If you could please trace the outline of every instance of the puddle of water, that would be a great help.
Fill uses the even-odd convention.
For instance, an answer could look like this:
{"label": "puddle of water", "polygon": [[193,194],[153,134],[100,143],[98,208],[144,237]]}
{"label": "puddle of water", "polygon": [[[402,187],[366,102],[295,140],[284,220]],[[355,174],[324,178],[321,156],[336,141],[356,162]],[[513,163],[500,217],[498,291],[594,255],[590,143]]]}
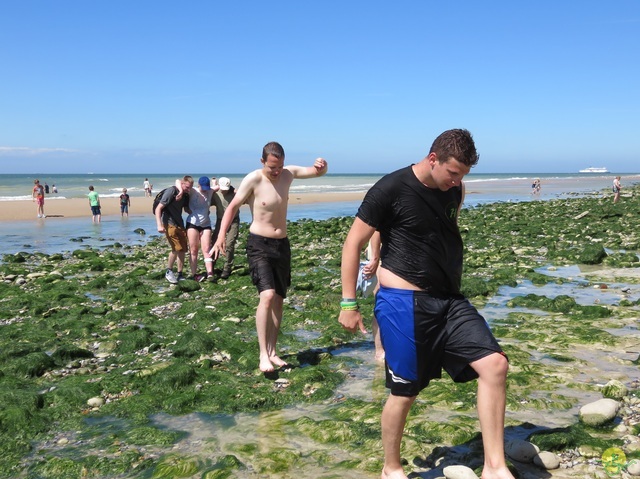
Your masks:
{"label": "puddle of water", "polygon": [[284,333],[295,337],[298,339],[305,341],[309,341],[317,339],[322,336],[321,333],[315,331],[298,329],[294,331]]}
{"label": "puddle of water", "polygon": [[[271,412],[250,414],[238,414],[234,416],[214,416],[196,413],[178,417],[160,414],[153,417],[154,423],[173,430],[188,431],[188,436],[174,445],[173,452],[188,455],[200,455],[212,458],[233,453],[248,469],[234,471],[233,477],[240,479],[260,477],[269,478],[295,477],[291,474],[279,472],[271,474],[253,470],[251,465],[255,458],[254,454],[267,457],[274,449],[288,449],[299,455],[300,464],[296,467],[295,478],[324,478],[343,477],[349,479],[361,479],[375,476],[359,471],[339,470],[317,464],[312,453],[323,452],[331,458],[330,463],[335,464],[345,460],[353,460],[345,450],[331,445],[320,444],[299,433],[286,423],[303,416],[320,417],[326,406],[313,406],[305,409],[294,408]],[[244,446],[244,450],[253,450],[252,454],[238,451],[238,446]]]}
{"label": "puddle of water", "polygon": [[526,279],[515,287],[505,286],[500,287],[496,295],[489,300],[485,309],[489,309],[494,313],[504,317],[506,313],[519,309],[506,307],[506,303],[513,298],[530,294],[552,298],[562,295],[570,296],[580,305],[585,306],[597,304],[604,305],[612,305],[617,304],[622,300],[637,301],[640,297],[640,290],[635,288],[627,293],[621,291],[629,285],[622,283],[609,283],[608,288],[603,289],[589,285],[590,283],[581,281],[558,284],[552,283],[544,285],[535,285]]}

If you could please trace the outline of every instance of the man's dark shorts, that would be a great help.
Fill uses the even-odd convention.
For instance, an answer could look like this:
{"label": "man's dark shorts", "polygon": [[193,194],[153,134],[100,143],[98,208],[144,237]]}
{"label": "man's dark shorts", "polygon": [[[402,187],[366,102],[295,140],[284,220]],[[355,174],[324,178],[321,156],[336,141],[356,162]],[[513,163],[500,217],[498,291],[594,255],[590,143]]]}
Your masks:
{"label": "man's dark shorts", "polygon": [[431,379],[440,378],[443,367],[455,382],[465,382],[479,377],[469,364],[496,352],[504,355],[485,320],[468,300],[460,296],[452,297],[436,297],[426,292],[381,287],[376,296],[375,315],[379,325],[382,343],[385,351],[386,375],[386,385],[393,395],[410,397],[415,396],[428,385]]}
{"label": "man's dark shorts", "polygon": [[253,284],[257,287],[259,293],[266,290],[274,289],[279,296],[286,298],[287,290],[291,283],[291,257],[290,244],[288,238],[277,239],[264,237],[250,233],[248,237],[246,250]]}

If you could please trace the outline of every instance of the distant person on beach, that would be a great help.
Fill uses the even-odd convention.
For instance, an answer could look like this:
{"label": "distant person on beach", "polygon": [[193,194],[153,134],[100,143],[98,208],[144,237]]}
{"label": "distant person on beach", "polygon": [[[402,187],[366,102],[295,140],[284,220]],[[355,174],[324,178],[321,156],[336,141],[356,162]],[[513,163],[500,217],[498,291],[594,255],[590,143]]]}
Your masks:
{"label": "distant person on beach", "polygon": [[[235,196],[235,189],[231,184],[230,178],[225,177],[221,177],[218,184],[219,188],[214,194],[212,199],[212,203],[216,208],[216,223],[212,241],[216,242],[219,235],[221,225],[224,214]],[[225,280],[230,276],[233,266],[236,243],[239,231],[240,221],[240,214],[239,208],[227,230],[225,242],[226,246],[225,259],[220,278]]]}
{"label": "distant person on beach", "polygon": [[90,184],[89,189],[90,193],[88,195],[90,207],[93,215],[92,220],[93,223],[101,223],[101,207],[98,193],[94,190],[94,186]]}
{"label": "distant person on beach", "polygon": [[285,153],[283,148],[278,142],[270,142],[264,146],[261,159],[262,168],[254,171],[245,176],[223,216],[213,251],[214,261],[221,254],[226,254],[227,248],[226,240],[228,231],[242,204],[248,203],[252,214],[252,220],[247,241],[247,255],[252,281],[259,291],[259,303],[256,313],[256,326],[260,352],[259,367],[262,372],[272,372],[277,368],[288,364],[277,355],[276,345],[283,314],[283,302],[291,282],[291,253],[289,241],[287,237],[287,211],[289,190],[293,180],[323,176],[328,171],[327,162],[321,158],[317,158],[312,166],[304,167],[289,165],[284,167]]}
{"label": "distant person on beach", "polygon": [[432,379],[441,377],[442,367],[458,383],[478,378],[477,406],[484,449],[483,479],[514,479],[506,465],[504,453],[504,424],[508,362],[485,320],[460,292],[464,244],[456,222],[464,197],[463,178],[479,160],[471,134],[466,130],[446,130],[436,138],[427,156],[417,163],[384,176],[366,194],[343,246],[342,257],[342,298],[339,321],[347,331],[366,333],[356,299],[356,283],[361,251],[376,230],[381,231],[381,265],[378,271],[379,290],[376,296],[375,315],[378,321],[385,353],[386,385],[391,390],[381,417],[384,457],[382,479],[406,479],[402,466],[400,448],[407,415],[418,394]]}
{"label": "distant person on beach", "polygon": [[120,202],[121,216],[127,216],[128,218],[128,209],[130,206],[130,197],[127,192],[127,188],[123,188],[122,193],[120,196]]}
{"label": "distant person on beach", "polygon": [[541,182],[539,178],[537,180],[536,178],[532,184],[532,194],[537,196],[540,194],[541,188]]}
{"label": "distant person on beach", "polygon": [[[187,218],[186,228],[189,247],[191,276],[191,279],[200,282],[206,280],[212,282],[215,280],[213,265],[213,260],[211,257],[210,252],[212,245],[212,226],[210,216],[210,207],[212,203],[212,197],[214,193],[211,187],[209,178],[205,176],[199,178],[198,183],[198,187],[191,190],[189,194],[189,198],[188,207],[190,212]],[[202,249],[204,260],[206,274],[202,275],[197,273],[199,249]]]}
{"label": "distant person on beach", "polygon": [[[187,234],[182,216],[183,210],[188,212],[190,192],[194,182],[191,176],[185,175],[180,183],[180,188],[173,186],[165,189],[155,212],[158,233],[164,233],[171,249],[168,258],[168,262],[165,277],[170,284],[177,284],[179,280],[184,280],[183,272],[185,256],[188,247]],[[177,276],[173,271],[173,267],[177,261]],[[177,197],[178,193],[181,194],[179,200]]]}
{"label": "distant person on beach", "polygon": [[55,185],[54,183],[52,186],[52,192],[55,194],[59,193],[58,192],[58,190],[56,186]]}
{"label": "distant person on beach", "polygon": [[32,190],[32,198],[35,203],[36,201],[37,209],[37,218],[45,218],[44,209],[45,193],[44,189],[37,178],[34,182],[34,186]]}
{"label": "distant person on beach", "polygon": [[145,192],[145,196],[147,197],[151,197],[152,193],[152,186],[147,177],[144,181],[143,183],[143,187]]}
{"label": "distant person on beach", "polygon": [[48,195],[50,191],[49,190],[49,185],[45,182],[44,188],[45,190],[45,194],[47,194]]}
{"label": "distant person on beach", "polygon": [[617,175],[613,181],[614,202],[614,204],[618,202],[620,198],[620,195],[622,187],[621,182],[621,177]]}

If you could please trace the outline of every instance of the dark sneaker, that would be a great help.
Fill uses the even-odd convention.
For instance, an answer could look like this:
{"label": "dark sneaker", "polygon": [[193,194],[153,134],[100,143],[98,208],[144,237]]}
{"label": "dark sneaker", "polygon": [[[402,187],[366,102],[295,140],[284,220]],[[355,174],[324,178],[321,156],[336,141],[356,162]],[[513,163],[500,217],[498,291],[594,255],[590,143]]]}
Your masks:
{"label": "dark sneaker", "polygon": [[177,284],[178,282],[178,280],[172,270],[167,270],[165,276],[166,280],[170,283],[173,284]]}
{"label": "dark sneaker", "polygon": [[220,276],[221,279],[225,279],[229,278],[230,274],[231,274],[230,271],[224,269]]}
{"label": "dark sneaker", "polygon": [[183,273],[179,272],[177,276],[177,281],[183,281],[187,279],[183,276]]}
{"label": "dark sneaker", "polygon": [[197,282],[201,282],[205,280],[206,276],[207,275],[197,274],[193,276],[192,275],[191,279]]}

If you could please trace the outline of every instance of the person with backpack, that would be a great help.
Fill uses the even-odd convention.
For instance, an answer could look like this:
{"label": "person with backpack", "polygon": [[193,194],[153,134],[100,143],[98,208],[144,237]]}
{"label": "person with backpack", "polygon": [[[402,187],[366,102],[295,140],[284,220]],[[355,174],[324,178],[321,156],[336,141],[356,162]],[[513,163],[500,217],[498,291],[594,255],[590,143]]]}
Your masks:
{"label": "person with backpack", "polygon": [[[163,190],[155,197],[153,209],[156,219],[158,233],[164,233],[171,249],[168,258],[168,263],[165,277],[170,284],[177,284],[179,280],[184,280],[183,271],[185,256],[188,249],[187,234],[182,215],[183,209],[189,214],[189,194],[194,182],[191,176],[186,175],[181,180],[180,188],[173,186]],[[177,276],[173,271],[173,267],[177,261]]]}

